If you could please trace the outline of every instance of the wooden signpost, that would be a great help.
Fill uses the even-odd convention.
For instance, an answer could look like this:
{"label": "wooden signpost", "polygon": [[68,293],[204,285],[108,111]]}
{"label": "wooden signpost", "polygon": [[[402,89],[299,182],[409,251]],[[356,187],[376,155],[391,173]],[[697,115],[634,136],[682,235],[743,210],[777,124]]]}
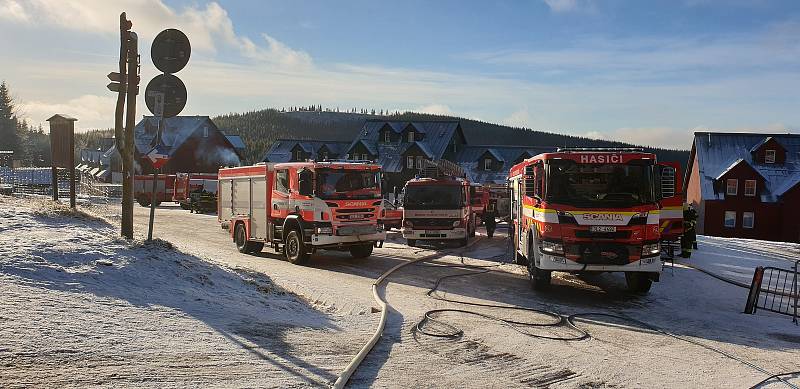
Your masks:
{"label": "wooden signpost", "polygon": [[75,175],[74,152],[74,123],[78,119],[62,114],[56,114],[47,120],[50,126],[50,134],[52,165],[52,193],[54,201],[58,201],[59,196],[58,181],[58,167],[68,169],[70,185],[70,207],[76,208],[76,190]]}

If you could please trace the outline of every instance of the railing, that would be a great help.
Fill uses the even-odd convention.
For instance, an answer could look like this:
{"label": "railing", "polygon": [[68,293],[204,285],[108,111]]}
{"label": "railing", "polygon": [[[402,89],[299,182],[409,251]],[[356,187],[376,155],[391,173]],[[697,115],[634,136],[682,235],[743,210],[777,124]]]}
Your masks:
{"label": "railing", "polygon": [[798,275],[800,266],[800,260],[796,260],[792,270],[770,267],[757,267],[754,273],[744,313],[753,314],[759,309],[792,316],[794,324],[798,324],[798,313],[800,297],[800,288]]}

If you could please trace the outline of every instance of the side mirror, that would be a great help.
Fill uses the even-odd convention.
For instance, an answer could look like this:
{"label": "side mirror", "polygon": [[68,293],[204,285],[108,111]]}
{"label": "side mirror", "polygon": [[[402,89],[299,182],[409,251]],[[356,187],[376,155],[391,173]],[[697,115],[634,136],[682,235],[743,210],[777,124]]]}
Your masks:
{"label": "side mirror", "polygon": [[313,196],[313,173],[307,169],[303,169],[298,173],[299,184],[298,193],[303,196]]}

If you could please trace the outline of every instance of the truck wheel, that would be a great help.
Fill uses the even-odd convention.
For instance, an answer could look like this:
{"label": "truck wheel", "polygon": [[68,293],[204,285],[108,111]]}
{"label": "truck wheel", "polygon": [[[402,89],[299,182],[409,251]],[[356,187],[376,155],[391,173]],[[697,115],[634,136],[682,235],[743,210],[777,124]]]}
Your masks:
{"label": "truck wheel", "polygon": [[144,197],[140,197],[136,199],[138,204],[143,207],[147,207],[150,205],[150,201],[146,198]]}
{"label": "truck wheel", "polygon": [[361,259],[369,257],[373,251],[373,244],[364,244],[366,245],[354,246],[350,247],[350,252],[352,257],[357,259]]}
{"label": "truck wheel", "polygon": [[290,263],[300,265],[305,263],[309,258],[309,254],[306,249],[305,245],[301,238],[300,233],[296,230],[291,230],[287,236],[284,246],[284,253],[287,259]]}
{"label": "truck wheel", "polygon": [[529,263],[528,267],[529,275],[529,279],[532,289],[537,290],[545,290],[550,287],[551,281],[551,271],[545,270],[540,269],[535,267],[534,263]]}
{"label": "truck wheel", "polygon": [[646,294],[650,289],[652,284],[652,280],[650,279],[648,274],[643,272],[625,272],[626,281],[627,285],[630,292],[640,294]]}
{"label": "truck wheel", "polygon": [[245,226],[242,222],[236,225],[234,232],[234,239],[237,249],[241,253],[249,253],[249,243],[247,239]]}
{"label": "truck wheel", "polygon": [[410,247],[415,247],[416,245],[416,240],[414,239],[407,239],[407,245]]}

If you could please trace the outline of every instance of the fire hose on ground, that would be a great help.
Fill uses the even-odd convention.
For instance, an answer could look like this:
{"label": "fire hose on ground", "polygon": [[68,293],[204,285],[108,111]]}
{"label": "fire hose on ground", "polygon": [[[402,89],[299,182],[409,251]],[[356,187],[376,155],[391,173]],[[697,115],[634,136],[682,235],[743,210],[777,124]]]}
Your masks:
{"label": "fire hose on ground", "polygon": [[[352,375],[383,334],[387,319],[389,306],[387,302],[381,298],[378,292],[378,287],[394,272],[406,266],[445,255],[453,251],[449,250],[444,252],[437,252],[396,265],[381,275],[372,285],[372,289],[373,297],[380,307],[381,311],[381,315],[380,320],[375,332],[365,345],[360,349],[359,353],[355,356],[344,370],[337,378],[332,387],[336,389],[344,388]],[[460,248],[462,250],[470,247],[482,238],[478,238],[472,240],[467,246]]]}

